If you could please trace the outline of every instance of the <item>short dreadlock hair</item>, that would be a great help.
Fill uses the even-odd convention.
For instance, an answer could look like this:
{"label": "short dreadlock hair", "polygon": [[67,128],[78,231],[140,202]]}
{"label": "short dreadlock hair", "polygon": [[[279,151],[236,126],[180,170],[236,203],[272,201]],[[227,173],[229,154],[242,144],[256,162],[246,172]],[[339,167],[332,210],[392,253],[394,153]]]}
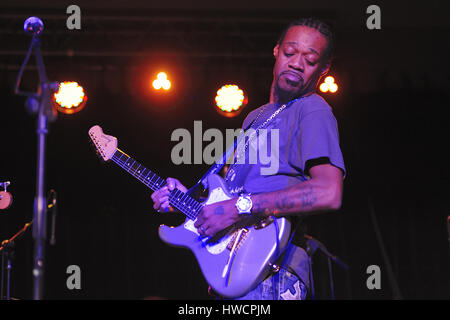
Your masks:
{"label": "short dreadlock hair", "polygon": [[327,40],[327,47],[324,53],[323,60],[324,64],[331,64],[333,53],[334,48],[333,41],[333,35],[330,26],[322,21],[318,19],[314,18],[301,18],[301,19],[293,21],[283,30],[278,40],[278,45],[281,45],[288,31],[291,27],[298,26],[306,26],[314,29],[320,32]]}

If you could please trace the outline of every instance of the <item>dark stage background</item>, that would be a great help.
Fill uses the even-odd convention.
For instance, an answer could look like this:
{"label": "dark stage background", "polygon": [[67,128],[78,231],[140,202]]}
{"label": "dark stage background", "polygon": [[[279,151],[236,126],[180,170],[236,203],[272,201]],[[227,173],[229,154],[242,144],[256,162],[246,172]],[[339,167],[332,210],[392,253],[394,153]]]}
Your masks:
{"label": "dark stage background", "polygon": [[[92,125],[100,124],[108,134],[118,137],[120,148],[163,177],[174,175],[190,187],[205,172],[207,165],[173,165],[169,153],[176,143],[169,140],[175,128],[185,128],[193,132],[193,120],[203,120],[203,128],[238,128],[247,113],[267,101],[273,63],[272,50],[280,31],[290,20],[304,16],[316,16],[332,24],[336,33],[336,52],[331,74],[336,76],[341,90],[334,96],[322,95],[332,106],[340,127],[341,145],[347,167],[343,206],[338,213],[320,215],[307,219],[307,233],[318,239],[351,267],[347,272],[333,265],[337,299],[450,299],[450,255],[446,219],[450,212],[449,128],[447,115],[450,104],[448,51],[445,47],[449,32],[449,1],[408,2],[326,1],[309,5],[299,1],[282,1],[267,3],[259,1],[215,3],[201,1],[191,4],[138,1],[78,2],[82,15],[81,30],[69,30],[65,27],[69,2],[16,2],[0,5],[0,74],[1,108],[0,181],[10,181],[14,202],[10,209],[0,212],[0,240],[9,238],[32,219],[36,168],[36,119],[25,111],[24,98],[13,95],[14,81],[30,41],[22,30],[23,21],[31,15],[39,16],[45,23],[42,45],[48,76],[51,80],[77,80],[87,89],[88,101],[83,111],[70,116],[60,114],[48,134],[46,189],[56,189],[58,196],[58,211],[55,246],[47,246],[45,299],[140,299],[152,297],[171,299],[208,299],[207,286],[193,257],[187,250],[168,247],[159,240],[156,230],[160,224],[180,224],[184,218],[175,214],[155,214],[149,190],[114,164],[102,164],[90,144],[87,132]],[[21,299],[32,299],[32,276],[33,242],[30,231],[16,243],[16,256],[13,264],[11,296]],[[217,88],[229,80],[239,84],[248,93],[249,105],[237,118],[224,118],[213,110],[213,101]],[[329,299],[327,260],[319,252],[314,257],[314,274],[318,299]],[[162,98],[148,88],[150,76],[159,69],[167,70],[173,79],[173,91]],[[381,7],[382,30],[366,29],[366,7],[376,3]],[[379,265],[381,270],[381,290],[369,290],[366,286],[368,265]],[[81,266],[81,290],[68,290],[66,268],[70,265]],[[22,89],[35,91],[38,84],[33,56],[22,82]],[[376,232],[377,224],[393,272],[391,277]]]}

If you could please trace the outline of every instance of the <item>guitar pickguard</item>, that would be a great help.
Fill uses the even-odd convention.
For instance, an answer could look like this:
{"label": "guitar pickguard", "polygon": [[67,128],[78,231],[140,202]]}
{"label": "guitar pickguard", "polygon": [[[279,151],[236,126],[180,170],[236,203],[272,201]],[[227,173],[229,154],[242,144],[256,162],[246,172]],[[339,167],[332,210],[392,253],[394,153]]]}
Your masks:
{"label": "guitar pickguard", "polygon": [[217,187],[210,191],[209,196],[205,203],[206,204],[210,204],[226,200],[230,199],[230,198],[224,191],[221,187]]}
{"label": "guitar pickguard", "polygon": [[[219,242],[211,243],[206,243],[210,238],[206,237],[202,240],[205,244],[205,247],[209,253],[214,254],[219,254],[223,252],[227,247],[232,237],[232,235],[222,237]],[[205,204],[210,204],[230,199],[226,192],[220,187],[217,187],[210,190],[208,199],[205,202]],[[193,232],[200,237],[200,235],[194,225],[195,220],[188,220],[184,225],[185,228],[190,231]]]}
{"label": "guitar pickguard", "polygon": [[[218,242],[214,243],[206,243],[210,238],[206,237],[202,240],[205,244],[205,247],[209,253],[214,254],[214,255],[222,253],[227,247],[233,235],[229,235],[224,237]],[[194,233],[200,237],[201,237],[197,230],[197,229],[194,225],[194,224],[196,220],[187,220],[184,225],[184,228]]]}

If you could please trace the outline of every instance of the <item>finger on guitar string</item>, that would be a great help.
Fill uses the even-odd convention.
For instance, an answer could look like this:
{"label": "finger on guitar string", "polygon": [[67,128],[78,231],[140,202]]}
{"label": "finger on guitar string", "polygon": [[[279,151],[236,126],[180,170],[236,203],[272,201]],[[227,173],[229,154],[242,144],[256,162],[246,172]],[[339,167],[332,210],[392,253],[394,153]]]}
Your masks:
{"label": "finger on guitar string", "polygon": [[187,192],[187,188],[177,179],[170,177],[166,179],[166,185],[152,193],[151,197],[154,203],[153,207],[156,211],[161,212],[161,211],[168,212],[173,212],[174,210],[168,201],[170,193],[176,188],[183,192]]}
{"label": "finger on guitar string", "polygon": [[151,198],[155,201],[162,197],[163,196],[168,196],[170,193],[167,186],[164,186],[151,194]]}
{"label": "finger on guitar string", "polygon": [[169,178],[166,179],[167,185],[169,190],[171,191],[175,189],[176,188],[181,191],[183,192],[187,192],[187,189],[178,179],[169,177]]}
{"label": "finger on guitar string", "polygon": [[168,199],[170,192],[167,187],[168,186],[164,186],[151,194],[151,199],[153,200],[154,204],[153,206],[155,210],[159,210],[161,206],[164,202],[168,201]]}
{"label": "finger on guitar string", "polygon": [[157,210],[162,208],[163,207],[167,207],[169,204],[169,196],[163,196],[158,198],[157,197],[154,201],[154,203],[153,208]]}

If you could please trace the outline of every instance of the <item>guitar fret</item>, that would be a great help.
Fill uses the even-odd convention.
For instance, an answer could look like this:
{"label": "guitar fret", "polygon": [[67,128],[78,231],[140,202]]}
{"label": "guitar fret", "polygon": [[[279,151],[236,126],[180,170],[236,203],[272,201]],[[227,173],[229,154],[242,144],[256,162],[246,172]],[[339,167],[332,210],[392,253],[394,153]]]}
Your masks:
{"label": "guitar fret", "polygon": [[[133,159],[130,158],[130,157],[126,157],[129,158],[123,163],[126,163],[126,166],[120,166],[122,167],[128,172],[145,184],[146,184],[142,177],[141,173],[139,170],[142,166],[142,165],[138,163]],[[137,166],[139,167],[134,168],[135,164],[139,165]],[[147,169],[149,172],[150,175],[151,171]]]}
{"label": "guitar fret", "polygon": [[148,170],[148,169],[144,167],[142,171],[138,171],[139,175],[140,175],[141,181],[145,181],[145,171]]}
{"label": "guitar fret", "polygon": [[[176,207],[179,210],[186,215],[189,219],[193,220],[195,219],[197,215],[196,215],[192,212],[188,210],[184,210],[186,209],[179,203],[178,199],[173,198],[176,197],[172,192],[169,196],[169,200],[172,206]],[[180,190],[175,189],[178,191]],[[170,201],[171,200],[173,201]]]}
{"label": "guitar fret", "polygon": [[[117,150],[112,157],[113,161],[133,176],[153,190],[157,190],[166,184],[166,181],[141,164],[118,149]],[[169,201],[171,205],[184,214],[190,219],[195,220],[203,205],[187,194],[178,189],[174,189],[169,196]]]}
{"label": "guitar fret", "polygon": [[195,220],[196,216],[189,212],[185,212],[181,206],[172,204],[173,206],[181,212],[188,218],[191,220]]}
{"label": "guitar fret", "polygon": [[151,174],[153,175],[153,174],[150,170],[149,172],[146,176],[145,179],[146,183],[152,183],[151,180],[152,182],[152,178],[148,176]]}
{"label": "guitar fret", "polygon": [[136,168],[137,174],[138,172],[139,176],[141,171],[139,170],[142,166],[142,165],[138,163],[139,166]]}
{"label": "guitar fret", "polygon": [[[116,153],[120,153],[119,160],[121,160],[121,157],[125,155],[125,154],[118,151],[116,151]],[[115,155],[115,154],[114,153],[114,155]]]}
{"label": "guitar fret", "polygon": [[135,172],[139,171],[138,170],[141,166],[139,163],[134,160],[133,159],[133,164],[131,165],[131,169]]}
{"label": "guitar fret", "polygon": [[158,186],[165,183],[165,181],[161,178],[157,176],[156,177],[156,181],[154,182],[156,186],[157,185]]}
{"label": "guitar fret", "polygon": [[189,210],[192,205],[192,202],[189,196],[188,198],[186,194],[183,194],[185,195],[181,198],[185,198],[182,200],[186,201],[184,202],[188,204],[186,205]]}

